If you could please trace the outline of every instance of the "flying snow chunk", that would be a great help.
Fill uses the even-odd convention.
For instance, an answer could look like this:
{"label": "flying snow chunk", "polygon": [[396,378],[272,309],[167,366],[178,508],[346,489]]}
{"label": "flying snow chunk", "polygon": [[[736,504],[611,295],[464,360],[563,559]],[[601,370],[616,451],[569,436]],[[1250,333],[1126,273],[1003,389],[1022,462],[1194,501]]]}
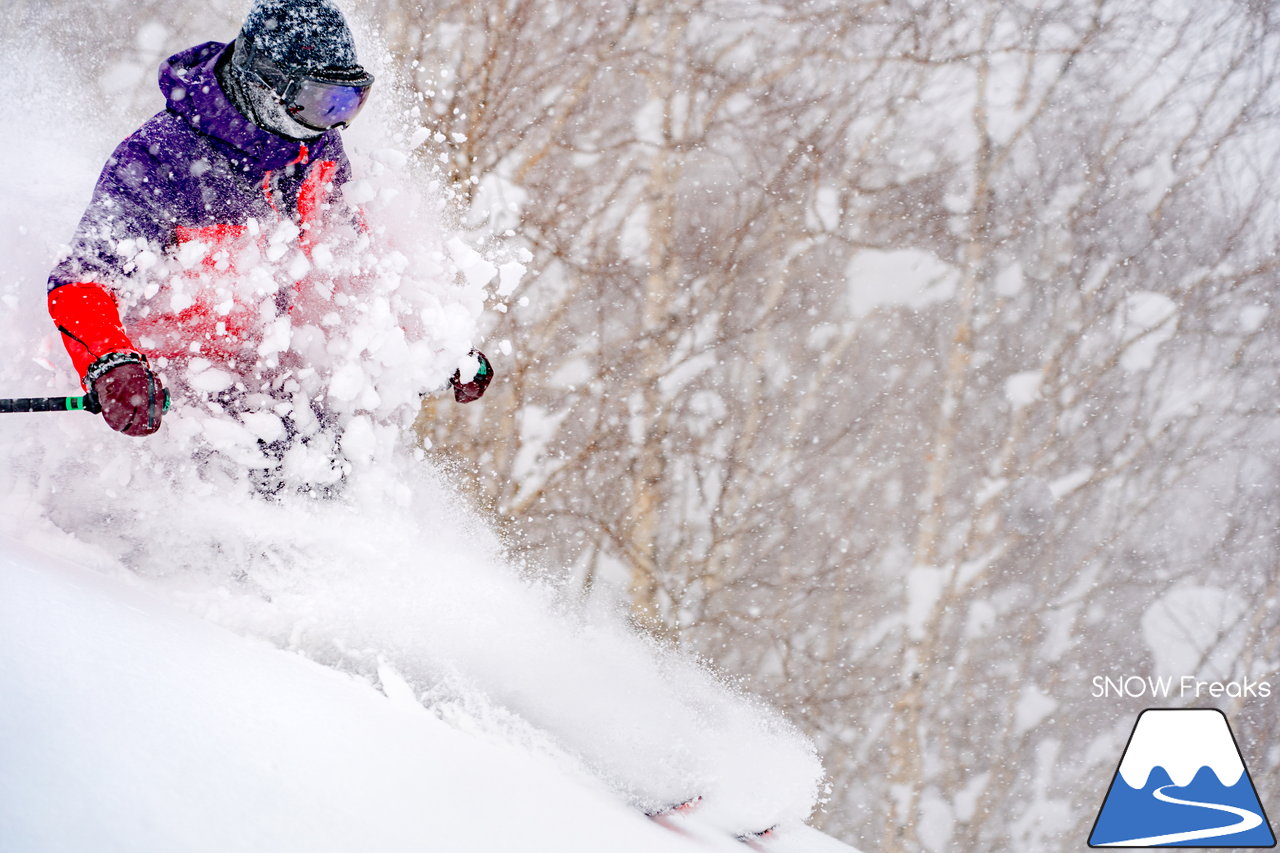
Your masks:
{"label": "flying snow chunk", "polygon": [[343,365],[334,372],[328,391],[330,397],[343,401],[354,401],[366,387],[367,377],[358,363],[348,363]]}
{"label": "flying snow chunk", "polygon": [[524,264],[512,261],[501,265],[498,270],[499,275],[498,296],[506,297],[513,293],[518,286],[527,269]]}
{"label": "flying snow chunk", "polygon": [[269,412],[246,412],[241,415],[240,419],[244,426],[259,440],[269,443],[281,440],[287,435],[284,425],[278,416]]}
{"label": "flying snow chunk", "polygon": [[235,377],[227,371],[211,367],[203,370],[193,370],[188,374],[187,381],[195,390],[210,394],[219,392],[227,389],[234,383]]}
{"label": "flying snow chunk", "polygon": [[458,360],[458,366],[459,382],[464,384],[473,380],[479,369],[479,360],[474,356],[469,354]]}
{"label": "flying snow chunk", "polygon": [[367,463],[373,460],[377,451],[377,437],[372,424],[368,418],[362,416],[353,419],[343,434],[340,441],[342,450],[351,459]]}
{"label": "flying snow chunk", "polygon": [[486,259],[478,252],[466,244],[459,238],[455,237],[446,244],[451,257],[471,287],[478,288],[483,287],[489,283],[499,272],[498,268]]}
{"label": "flying snow chunk", "polygon": [[409,160],[406,152],[393,148],[383,148],[372,152],[371,157],[377,162],[394,171],[402,171]]}
{"label": "flying snow chunk", "polygon": [[303,252],[298,252],[291,261],[287,270],[289,278],[295,280],[301,280],[306,277],[311,268],[311,263]]}
{"label": "flying snow chunk", "polygon": [[371,181],[362,179],[354,179],[342,186],[342,194],[345,201],[351,205],[360,206],[368,203],[377,197],[377,189]]}
{"label": "flying snow chunk", "polygon": [[408,146],[411,150],[419,147],[432,137],[432,131],[425,127],[420,126],[414,130],[409,139]]}

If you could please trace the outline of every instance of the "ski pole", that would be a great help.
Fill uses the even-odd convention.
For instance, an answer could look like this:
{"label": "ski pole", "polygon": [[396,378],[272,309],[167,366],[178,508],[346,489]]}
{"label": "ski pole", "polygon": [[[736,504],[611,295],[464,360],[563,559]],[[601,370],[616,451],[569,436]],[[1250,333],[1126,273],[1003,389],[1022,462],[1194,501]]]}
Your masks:
{"label": "ski pole", "polygon": [[94,395],[0,399],[0,413],[52,412],[59,411],[86,411],[97,414],[101,410]]}
{"label": "ski pole", "polygon": [[[85,411],[96,415],[102,411],[95,394],[90,393],[79,396],[57,396],[53,397],[0,399],[0,413],[54,412],[69,411]],[[172,400],[169,390],[164,388],[163,412],[167,413],[171,410]]]}

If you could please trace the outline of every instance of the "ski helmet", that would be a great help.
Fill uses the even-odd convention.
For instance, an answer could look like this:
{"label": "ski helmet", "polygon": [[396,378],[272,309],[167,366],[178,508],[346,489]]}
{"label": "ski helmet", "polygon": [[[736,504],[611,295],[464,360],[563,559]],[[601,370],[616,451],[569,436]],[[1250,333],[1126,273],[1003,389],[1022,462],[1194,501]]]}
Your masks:
{"label": "ski helmet", "polygon": [[245,19],[235,43],[231,64],[242,77],[269,90],[277,103],[257,110],[269,130],[296,130],[294,123],[305,131],[284,134],[294,136],[312,135],[349,124],[360,110],[368,96],[374,78],[358,64],[353,37],[340,11],[327,0],[257,0]]}

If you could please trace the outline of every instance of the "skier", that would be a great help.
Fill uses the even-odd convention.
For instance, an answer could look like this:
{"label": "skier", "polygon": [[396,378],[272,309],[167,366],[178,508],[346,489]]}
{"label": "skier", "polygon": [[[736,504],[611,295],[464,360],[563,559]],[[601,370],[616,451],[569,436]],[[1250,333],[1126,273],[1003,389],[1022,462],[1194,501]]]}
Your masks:
{"label": "skier", "polygon": [[[309,251],[309,237],[334,220],[359,228],[359,216],[337,193],[352,173],[338,132],[354,119],[369,95],[373,77],[358,64],[351,33],[341,13],[326,0],[256,0],[233,43],[208,42],[174,55],[160,67],[160,86],[168,105],[116,148],[103,171],[65,259],[56,266],[49,279],[48,308],[86,391],[95,398],[109,427],[130,436],[147,436],[158,430],[168,402],[164,383],[147,356],[168,362],[195,354],[231,365],[253,354],[253,318],[289,311],[303,295],[299,282],[281,282],[267,305],[225,305],[201,297],[168,313],[151,309],[126,327],[121,310],[155,282],[142,282],[150,245],[172,254],[191,246],[203,253],[206,270],[225,269],[227,254],[217,252],[261,231],[260,224],[289,219],[299,228],[298,244]],[[473,352],[480,369],[466,382],[457,373],[449,380],[459,403],[480,398],[493,374],[482,353]],[[145,351],[135,341],[142,336],[159,342]]]}

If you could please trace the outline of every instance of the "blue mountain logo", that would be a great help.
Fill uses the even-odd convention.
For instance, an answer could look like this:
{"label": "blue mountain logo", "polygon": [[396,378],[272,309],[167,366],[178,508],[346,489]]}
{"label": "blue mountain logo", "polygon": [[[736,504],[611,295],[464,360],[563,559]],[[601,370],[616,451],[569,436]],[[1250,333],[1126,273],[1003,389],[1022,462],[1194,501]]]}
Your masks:
{"label": "blue mountain logo", "polygon": [[1089,847],[1219,847],[1242,848],[1274,847],[1277,843],[1224,713],[1215,709],[1148,709],[1139,716],[1089,839]]}

